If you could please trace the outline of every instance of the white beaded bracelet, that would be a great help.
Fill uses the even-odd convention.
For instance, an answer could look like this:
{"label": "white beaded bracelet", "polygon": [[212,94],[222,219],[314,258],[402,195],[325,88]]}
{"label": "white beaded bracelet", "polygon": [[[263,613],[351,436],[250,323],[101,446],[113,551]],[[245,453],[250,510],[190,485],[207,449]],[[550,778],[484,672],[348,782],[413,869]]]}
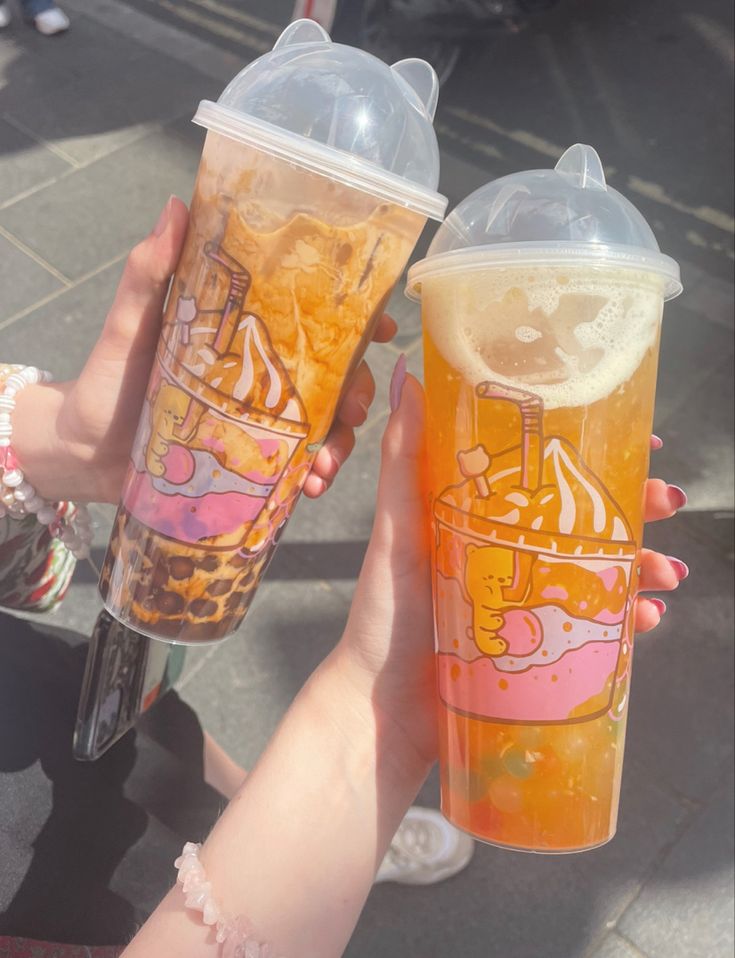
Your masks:
{"label": "white beaded bracelet", "polygon": [[177,882],[182,885],[186,907],[201,913],[204,924],[214,928],[217,942],[222,945],[220,953],[221,958],[276,958],[276,953],[271,945],[258,941],[252,929],[242,917],[232,918],[223,914],[212,894],[211,884],[207,879],[205,870],[199,859],[200,844],[188,842],[184,846],[181,856],[173,863],[178,870]]}
{"label": "white beaded bracelet", "polygon": [[15,366],[12,373],[5,379],[3,390],[0,394],[0,519],[7,516],[18,519],[33,513],[41,524],[49,526],[51,533],[62,541],[77,559],[87,558],[92,537],[91,520],[89,513],[84,505],[75,504],[73,517],[64,521],[59,517],[58,506],[42,498],[26,479],[11,446],[11,439],[13,430],[11,416],[16,404],[16,396],[27,385],[50,382],[52,378],[50,373],[28,366]]}

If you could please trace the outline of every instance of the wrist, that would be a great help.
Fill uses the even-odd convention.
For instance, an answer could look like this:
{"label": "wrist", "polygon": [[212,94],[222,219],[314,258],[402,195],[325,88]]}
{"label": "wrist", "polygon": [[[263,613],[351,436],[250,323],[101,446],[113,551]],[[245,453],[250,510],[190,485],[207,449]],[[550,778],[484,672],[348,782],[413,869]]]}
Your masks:
{"label": "wrist", "polygon": [[70,384],[40,383],[27,386],[17,393],[12,418],[12,448],[25,477],[43,498],[54,501],[75,497],[85,498],[84,468],[60,437],[59,420]]}
{"label": "wrist", "polygon": [[[392,778],[398,785],[417,790],[428,774],[435,760],[433,751],[420,746],[396,713],[383,702],[383,675],[370,672],[358,661],[344,636],[309,681],[328,688],[323,697],[332,719],[351,742],[367,741],[372,747],[382,773]],[[432,714],[429,719],[433,725],[436,717]]]}

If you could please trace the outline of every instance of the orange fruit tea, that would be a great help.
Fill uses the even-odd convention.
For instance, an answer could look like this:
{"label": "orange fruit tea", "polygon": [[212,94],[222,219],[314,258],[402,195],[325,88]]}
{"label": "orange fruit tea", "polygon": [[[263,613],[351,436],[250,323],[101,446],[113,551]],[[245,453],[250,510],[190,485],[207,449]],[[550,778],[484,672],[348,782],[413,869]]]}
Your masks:
{"label": "orange fruit tea", "polygon": [[442,808],[453,824],[486,841],[523,850],[566,852],[593,847],[610,840],[616,828],[633,642],[633,623],[663,298],[662,279],[630,268],[590,267],[529,267],[492,267],[425,277],[422,281],[438,684],[439,688]]}

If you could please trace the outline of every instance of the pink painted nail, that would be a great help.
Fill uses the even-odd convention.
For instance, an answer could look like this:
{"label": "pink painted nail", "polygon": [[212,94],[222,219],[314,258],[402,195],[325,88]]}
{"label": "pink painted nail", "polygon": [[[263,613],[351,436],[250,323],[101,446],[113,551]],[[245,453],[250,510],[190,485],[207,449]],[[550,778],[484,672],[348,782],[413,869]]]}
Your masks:
{"label": "pink painted nail", "polygon": [[688,503],[688,498],[684,490],[677,486],[670,483],[667,488],[670,502],[673,508],[677,510],[684,507]]}
{"label": "pink painted nail", "polygon": [[665,556],[670,563],[680,581],[686,579],[689,575],[690,571],[686,563],[676,557],[670,556]]}
{"label": "pink painted nail", "polygon": [[660,450],[663,446],[663,440],[658,436],[652,433],[651,437],[650,444],[652,450]]}
{"label": "pink painted nail", "polygon": [[661,599],[656,597],[654,598],[650,598],[649,600],[656,608],[661,618],[667,611],[666,603]]}
{"label": "pink painted nail", "polygon": [[400,404],[406,376],[406,358],[405,354],[401,354],[396,363],[391,379],[389,391],[389,398],[391,411],[396,412]]}
{"label": "pink painted nail", "polygon": [[161,236],[167,227],[170,217],[170,213],[173,196],[170,196],[166,204],[160,214],[153,231],[154,235],[157,237]]}

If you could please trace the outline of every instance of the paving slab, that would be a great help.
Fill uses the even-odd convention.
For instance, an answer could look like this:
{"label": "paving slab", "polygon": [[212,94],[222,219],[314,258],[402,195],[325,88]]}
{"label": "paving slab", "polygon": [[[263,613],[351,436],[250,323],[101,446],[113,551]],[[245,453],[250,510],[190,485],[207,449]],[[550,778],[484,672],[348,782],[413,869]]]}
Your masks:
{"label": "paving slab", "polygon": [[30,306],[40,298],[64,288],[64,283],[4,236],[0,235],[0,285],[3,291],[0,320]]}
{"label": "paving slab", "polygon": [[702,810],[622,917],[619,926],[627,938],[652,958],[732,958],[734,931],[733,920],[733,852],[732,829],[734,809],[732,776],[728,775],[723,785]]}
{"label": "paving slab", "polygon": [[[113,298],[123,267],[122,260],[108,267],[89,279],[71,288],[64,288],[57,280],[49,284],[49,291],[57,290],[58,294],[2,330],[3,344],[8,343],[4,350],[16,362],[34,365],[51,370],[57,381],[73,378],[79,373],[100,331]],[[25,295],[37,300],[45,291],[40,283]],[[14,308],[12,302],[3,303],[4,311]],[[24,278],[20,268],[15,272],[18,279]],[[28,270],[28,264],[24,259],[21,269]],[[0,314],[0,322],[8,317]],[[6,241],[0,238],[0,246]]]}
{"label": "paving slab", "polygon": [[[145,50],[139,44],[119,32],[84,15],[74,17],[73,29],[50,40],[16,19],[10,28],[9,37],[18,48],[22,49],[27,59],[36,64],[43,64],[70,76],[94,75],[101,77],[116,73],[124,75],[127,69]],[[84,109],[84,104],[80,104],[80,109]]]}
{"label": "paving slab", "polygon": [[4,204],[14,197],[71,169],[69,162],[39,143],[33,138],[4,120],[0,120],[0,204]]}
{"label": "paving slab", "polygon": [[172,192],[188,198],[191,194],[199,157],[194,155],[174,130],[164,129],[148,135],[100,160],[88,169],[77,170],[60,181],[41,190],[0,212],[0,224],[69,278],[75,280],[126,252],[153,227],[159,212]]}
{"label": "paving slab", "polygon": [[718,324],[703,322],[699,313],[696,292],[666,304],[663,321],[656,402],[655,425],[665,424],[671,416],[678,415],[688,404],[698,406],[707,397],[706,386],[709,376],[728,357],[732,357],[733,345],[732,333]]}
{"label": "paving slab", "polygon": [[[181,115],[193,116],[200,99],[217,96],[220,91],[217,84],[168,57],[145,50],[138,53],[133,67],[122,72],[109,72],[101,76],[92,70],[51,92],[47,92],[35,99],[12,106],[7,111],[8,117],[21,123],[41,140],[52,142],[77,164],[86,164],[117,149]],[[146,177],[145,166],[137,169],[138,176]]]}
{"label": "paving slab", "polygon": [[733,457],[732,452],[734,394],[733,389],[733,356],[726,351],[715,367],[710,369],[703,381],[683,398],[679,397],[669,414],[657,414],[654,429],[664,441],[664,448],[652,455],[652,474],[663,477],[685,489],[689,499],[689,508],[697,510],[732,510],[734,503]]}
{"label": "paving slab", "polygon": [[646,780],[630,774],[624,785],[618,835],[606,847],[579,855],[549,856],[522,854],[480,845],[466,871],[432,889],[389,884],[375,886],[346,953],[347,958],[373,958],[377,955],[415,955],[424,958],[445,958],[449,955],[461,955],[465,958],[487,958],[505,954],[514,958],[584,958],[608,921],[614,921],[635,894],[658,856],[678,835],[687,813],[677,801]]}
{"label": "paving slab", "polygon": [[676,593],[666,596],[668,611],[658,629],[649,636],[637,637],[629,716],[627,757],[638,761],[652,780],[692,800],[702,800],[711,794],[732,762],[733,693],[732,630],[732,564],[728,554],[732,548],[732,518],[716,519],[711,513],[683,513],[671,524],[651,527],[649,538],[651,546],[684,558],[692,570],[689,578],[682,583]]}
{"label": "paving slab", "polygon": [[181,697],[195,710],[205,728],[230,755],[246,767],[251,767],[290,703],[307,678],[338,640],[344,628],[348,609],[343,599],[327,584],[279,577],[278,569],[271,569],[272,574],[261,586],[245,621],[236,635],[213,648],[202,668],[183,682],[180,688]]}
{"label": "paving slab", "polygon": [[[30,29],[16,20],[10,27],[4,30],[0,43],[0,113],[11,107],[17,107],[21,104],[65,85],[74,79],[73,65],[68,59],[63,65],[40,55],[36,55],[26,46],[26,41],[34,41]],[[5,144],[0,142],[0,151],[6,152]]]}

